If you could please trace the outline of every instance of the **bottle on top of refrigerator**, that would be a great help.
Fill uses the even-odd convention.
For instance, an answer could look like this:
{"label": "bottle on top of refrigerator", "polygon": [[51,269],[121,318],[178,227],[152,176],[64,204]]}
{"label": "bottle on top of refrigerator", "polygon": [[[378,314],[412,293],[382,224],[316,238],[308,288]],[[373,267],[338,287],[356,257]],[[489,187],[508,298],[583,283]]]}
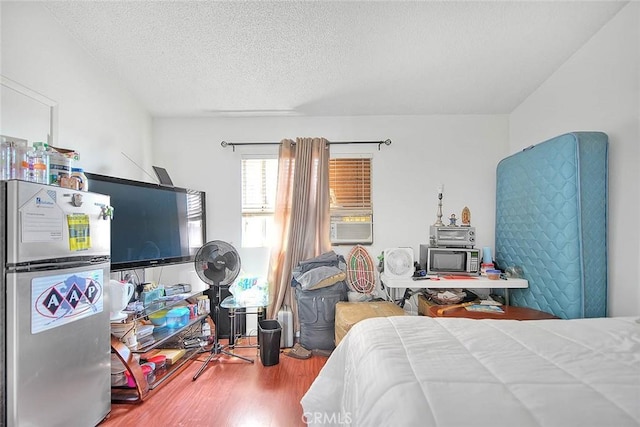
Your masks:
{"label": "bottle on top of refrigerator", "polygon": [[[4,140],[1,141],[0,156],[1,161],[0,168],[0,180],[20,179],[24,179],[24,176],[22,172],[22,164],[26,151],[26,141],[16,141]],[[25,162],[25,168],[27,165],[26,160]]]}
{"label": "bottle on top of refrigerator", "polygon": [[15,179],[28,180],[28,173],[29,167],[27,154],[30,150],[26,143],[18,145],[15,145],[15,163],[14,161],[15,169]]}
{"label": "bottle on top of refrigerator", "polygon": [[33,166],[31,162],[32,156],[31,156],[34,151],[33,148],[25,147],[18,152],[19,171],[18,169],[18,178],[22,180],[29,181],[33,181],[34,178],[33,173]]}
{"label": "bottle on top of refrigerator", "polygon": [[44,184],[49,184],[49,157],[46,151],[46,144],[42,142],[35,142],[32,149],[27,153],[27,180],[33,182]]}
{"label": "bottle on top of refrigerator", "polygon": [[85,174],[84,173],[83,168],[72,168],[72,171],[71,176],[78,180],[78,189],[82,191],[88,191],[88,180]]}
{"label": "bottle on top of refrigerator", "polygon": [[0,180],[5,180],[12,179],[11,175],[12,167],[11,168],[12,163],[11,159],[15,157],[15,149],[12,144],[12,143],[3,139],[0,143]]}

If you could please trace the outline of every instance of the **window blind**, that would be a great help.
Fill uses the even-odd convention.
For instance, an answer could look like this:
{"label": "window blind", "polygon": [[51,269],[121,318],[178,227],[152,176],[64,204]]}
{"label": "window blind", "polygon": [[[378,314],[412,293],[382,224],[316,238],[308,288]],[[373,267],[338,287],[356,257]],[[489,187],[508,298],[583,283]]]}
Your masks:
{"label": "window blind", "polygon": [[199,194],[195,193],[187,193],[187,218],[190,219],[199,218],[201,211],[202,213],[204,208],[202,205],[202,199]]}
{"label": "window blind", "polygon": [[271,158],[248,158],[242,160],[242,213],[255,215],[266,214],[273,214],[275,209],[275,188],[277,184],[277,169],[278,163],[277,159]]}
{"label": "window blind", "polygon": [[371,158],[332,158],[329,162],[329,181],[331,201],[331,215],[341,214],[345,215],[354,214],[372,214],[371,185]]}

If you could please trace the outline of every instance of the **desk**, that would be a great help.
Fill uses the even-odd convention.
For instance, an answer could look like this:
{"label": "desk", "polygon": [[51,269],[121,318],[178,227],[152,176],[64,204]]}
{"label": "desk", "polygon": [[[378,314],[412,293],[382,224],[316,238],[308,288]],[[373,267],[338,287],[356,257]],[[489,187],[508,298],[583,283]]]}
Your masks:
{"label": "desk", "polygon": [[386,277],[385,273],[381,273],[381,282],[386,286],[390,288],[430,288],[434,289],[441,288],[485,289],[505,289],[505,304],[509,305],[508,292],[509,288],[528,288],[528,281],[524,279],[509,278],[507,279],[492,280],[482,276],[470,276],[464,279],[448,279],[444,277],[437,279],[429,279],[413,280],[413,278],[399,279]]}
{"label": "desk", "polygon": [[430,279],[414,280],[410,278],[403,279],[389,278],[383,273],[381,273],[381,280],[387,287],[394,288],[474,288],[478,289],[497,288],[528,288],[528,281],[524,279],[509,278],[507,279],[492,280],[482,276],[471,276],[465,279],[448,279],[444,276],[437,279]]}
{"label": "desk", "polygon": [[[265,318],[267,303],[266,301],[254,302],[256,301],[242,302],[236,301],[235,296],[230,295],[221,302],[220,306],[229,310],[230,329],[229,344],[229,348],[234,348],[236,339],[236,309],[246,309],[240,314],[244,315],[249,314],[257,314],[258,318],[258,323]],[[253,311],[246,311],[251,310]]]}

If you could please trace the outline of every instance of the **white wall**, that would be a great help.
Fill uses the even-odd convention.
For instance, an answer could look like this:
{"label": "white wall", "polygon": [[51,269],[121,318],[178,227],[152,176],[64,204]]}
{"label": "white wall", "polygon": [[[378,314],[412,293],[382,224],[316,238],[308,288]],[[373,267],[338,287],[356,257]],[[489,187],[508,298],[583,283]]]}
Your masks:
{"label": "white wall", "polygon": [[510,115],[510,151],[513,152],[563,133],[581,130],[599,130],[609,134],[609,234],[608,239],[609,261],[609,315],[640,315],[640,251],[640,230],[638,224],[640,213],[640,69],[640,3],[632,2],[623,9]]}
{"label": "white wall", "polygon": [[[478,228],[479,245],[493,246],[495,197],[495,166],[500,159],[524,147],[571,130],[601,129],[610,135],[610,197],[609,201],[610,315],[640,313],[639,270],[640,263],[638,218],[640,193],[638,167],[640,138],[639,3],[631,2],[588,43],[509,116],[347,117],[223,119],[158,119],[154,120],[114,76],[109,74],[61,28],[40,5],[27,2],[0,2],[1,26],[1,74],[59,102],[59,145],[79,150],[82,164],[88,171],[147,181],[149,177],[123,155],[122,151],[149,172],[152,163],[167,167],[176,185],[208,191],[208,239],[221,239],[240,245],[240,156],[243,151],[220,148],[220,141],[272,141],[299,136],[324,136],[333,141],[393,139],[393,144],[378,151],[376,146],[333,146],[336,151],[374,153],[375,244],[369,249],[375,257],[386,247],[411,246],[417,254],[418,245],[427,240],[428,226],[435,220],[436,204],[435,189],[440,182],[445,184],[444,215],[458,214],[465,205],[471,209],[473,225]],[[265,252],[241,251],[246,270],[260,274],[266,263]],[[164,268],[163,278],[181,280],[187,275],[188,266]]]}
{"label": "white wall", "polygon": [[[241,142],[264,142],[304,136],[323,136],[332,141],[376,141],[390,138],[393,143],[378,150],[377,145],[333,145],[332,152],[352,153],[367,152],[373,155],[374,244],[368,248],[374,258],[387,247],[408,246],[413,248],[417,261],[419,244],[428,242],[428,227],[436,220],[437,200],[436,193],[439,182],[445,185],[443,208],[445,219],[453,212],[459,219],[462,209],[467,205],[471,211],[471,223],[477,227],[479,244],[493,247],[495,214],[495,166],[508,152],[508,129],[506,116],[487,116],[339,117],[237,118],[211,119],[154,118],[154,162],[167,168],[176,185],[207,191],[208,238],[228,241],[239,248],[241,240],[241,203],[240,160],[243,153],[277,153],[277,146],[237,147],[235,153],[231,147],[221,148],[220,141]],[[248,273],[265,274],[267,258],[266,251],[241,249],[243,266]],[[336,252],[345,253],[352,247],[336,247]]]}
{"label": "white wall", "polygon": [[79,151],[81,155],[80,165],[87,171],[135,179],[146,179],[145,175],[120,153],[124,152],[137,162],[148,167],[151,163],[151,116],[113,75],[109,74],[61,28],[46,10],[40,5],[28,2],[0,2],[1,26],[1,74],[57,102],[59,109],[58,145]]}

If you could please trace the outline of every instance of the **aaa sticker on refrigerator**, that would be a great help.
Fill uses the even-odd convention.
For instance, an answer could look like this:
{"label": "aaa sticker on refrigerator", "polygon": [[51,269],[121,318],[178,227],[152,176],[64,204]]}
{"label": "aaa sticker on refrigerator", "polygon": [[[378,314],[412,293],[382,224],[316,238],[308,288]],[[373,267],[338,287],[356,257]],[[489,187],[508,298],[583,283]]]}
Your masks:
{"label": "aaa sticker on refrigerator", "polygon": [[103,283],[103,269],[98,270],[77,272],[71,274],[40,277],[32,279],[31,324],[31,330],[32,334],[58,327],[103,311],[104,294]]}

